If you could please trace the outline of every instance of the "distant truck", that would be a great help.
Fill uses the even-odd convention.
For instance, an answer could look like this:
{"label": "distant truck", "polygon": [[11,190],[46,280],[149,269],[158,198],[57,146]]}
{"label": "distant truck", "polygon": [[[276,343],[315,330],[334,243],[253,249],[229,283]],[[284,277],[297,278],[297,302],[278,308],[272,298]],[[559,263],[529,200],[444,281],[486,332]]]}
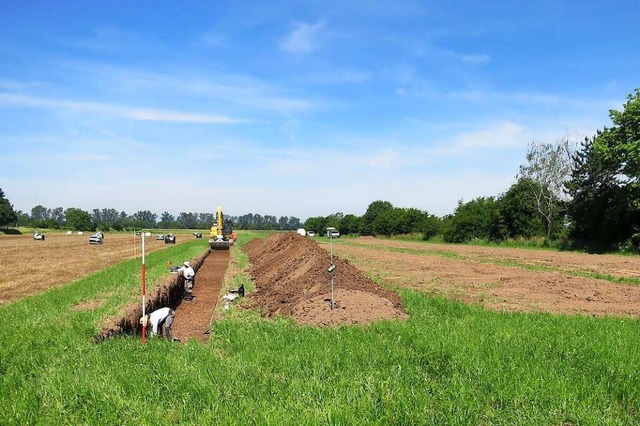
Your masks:
{"label": "distant truck", "polygon": [[302,236],[305,236],[306,234],[306,233],[305,229],[301,228],[299,228],[298,230],[297,228],[297,233]]}
{"label": "distant truck", "polygon": [[336,228],[332,227],[328,227],[326,228],[327,234],[327,238],[338,238],[340,237],[340,233],[339,232]]}

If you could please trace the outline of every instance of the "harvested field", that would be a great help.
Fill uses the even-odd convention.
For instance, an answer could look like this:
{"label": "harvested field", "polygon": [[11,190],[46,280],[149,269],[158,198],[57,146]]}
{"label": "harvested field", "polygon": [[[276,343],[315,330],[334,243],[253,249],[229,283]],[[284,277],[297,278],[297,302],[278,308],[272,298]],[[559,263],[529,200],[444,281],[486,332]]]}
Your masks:
{"label": "harvested field", "polygon": [[[560,313],[564,314],[640,316],[640,286],[633,284],[622,284],[610,281],[617,279],[633,279],[640,276],[640,256],[596,255],[523,249],[413,243],[363,237],[347,244],[341,243],[334,245],[334,252],[347,259],[355,266],[373,276],[380,277],[387,285],[398,288],[407,287],[470,303],[476,303],[493,310]],[[596,274],[610,276],[611,280],[592,278]],[[327,250],[329,244],[322,244]]]}
{"label": "harvested field", "polygon": [[[0,304],[5,304],[70,282],[126,260],[140,256],[140,239],[139,235],[134,243],[134,237],[130,234],[106,234],[103,245],[89,245],[88,240],[89,234],[81,235],[71,235],[48,233],[45,241],[34,241],[31,235],[0,235],[0,263],[6,271],[0,275]],[[145,245],[148,253],[168,247],[161,241],[147,236]],[[178,235],[177,244],[187,240],[188,236],[182,237]],[[9,271],[20,271],[20,273],[9,273]]]}
{"label": "harvested field", "polygon": [[330,256],[313,241],[295,233],[273,234],[264,240],[254,240],[243,246],[253,266],[251,271],[257,291],[249,296],[247,306],[260,309],[265,316],[270,317],[277,315],[292,316],[297,324],[324,325],[366,324],[376,320],[396,318],[403,319],[407,317],[402,307],[400,298],[394,293],[381,288],[350,264],[339,258],[333,259],[336,266],[334,278],[336,290],[335,294],[336,308],[330,309],[331,294],[330,277],[326,269],[330,266]]}

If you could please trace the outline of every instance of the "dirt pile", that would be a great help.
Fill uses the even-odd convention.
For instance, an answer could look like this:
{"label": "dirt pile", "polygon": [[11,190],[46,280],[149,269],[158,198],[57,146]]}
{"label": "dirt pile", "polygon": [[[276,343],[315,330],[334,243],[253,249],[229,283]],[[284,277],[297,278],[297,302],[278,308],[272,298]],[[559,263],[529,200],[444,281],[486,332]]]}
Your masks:
{"label": "dirt pile", "polygon": [[331,295],[330,274],[326,271],[330,265],[330,254],[313,241],[296,233],[272,234],[264,240],[253,240],[243,247],[253,265],[251,271],[257,290],[247,298],[247,307],[260,309],[267,318],[277,315],[292,316],[298,324],[325,325],[366,324],[376,320],[398,318],[404,320],[407,316],[402,307],[399,296],[376,285],[361,272],[347,262],[334,256],[335,265],[334,282],[336,307],[332,310],[330,305]]}

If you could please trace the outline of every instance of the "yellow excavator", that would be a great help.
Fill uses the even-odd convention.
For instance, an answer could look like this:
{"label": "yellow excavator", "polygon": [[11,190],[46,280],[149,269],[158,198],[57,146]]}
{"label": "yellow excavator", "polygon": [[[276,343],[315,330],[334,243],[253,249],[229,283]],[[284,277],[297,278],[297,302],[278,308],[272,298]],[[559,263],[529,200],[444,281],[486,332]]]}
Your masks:
{"label": "yellow excavator", "polygon": [[234,244],[235,240],[235,232],[233,232],[232,223],[231,221],[225,221],[221,206],[220,208],[218,206],[216,214],[216,222],[212,225],[210,234],[209,245],[213,250],[229,250],[230,246]]}

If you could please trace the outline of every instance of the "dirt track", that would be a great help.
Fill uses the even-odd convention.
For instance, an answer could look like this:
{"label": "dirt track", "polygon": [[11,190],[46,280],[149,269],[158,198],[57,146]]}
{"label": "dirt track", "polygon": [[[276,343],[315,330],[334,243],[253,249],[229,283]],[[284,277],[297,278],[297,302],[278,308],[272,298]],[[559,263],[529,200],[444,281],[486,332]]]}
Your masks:
{"label": "dirt track", "polygon": [[[334,244],[334,252],[350,260],[353,265],[373,276],[377,276],[390,286],[412,288],[471,303],[477,303],[489,309],[511,311],[537,311],[568,314],[640,316],[640,286],[615,283],[601,279],[585,278],[576,275],[597,273],[619,278],[634,278],[640,276],[640,256],[594,255],[521,249],[429,244],[391,241],[366,237],[355,240],[356,245]],[[408,253],[392,252],[391,248],[410,249]],[[532,267],[543,266],[545,270],[529,270],[521,265]]]}
{"label": "dirt track", "polygon": [[[3,268],[3,272],[0,276],[0,304],[4,304],[24,297],[42,292],[50,288],[65,284],[126,260],[140,256],[140,236],[136,237],[135,244],[133,234],[106,234],[103,245],[90,245],[87,240],[90,234],[78,235],[71,235],[48,233],[44,241],[34,241],[31,235],[0,235],[0,264]],[[152,237],[147,237],[145,243],[146,251],[151,252],[166,248],[164,241],[156,240]],[[177,242],[182,242],[179,234]]]}
{"label": "dirt track", "polygon": [[193,293],[194,297],[193,301],[183,301],[176,309],[176,316],[173,327],[174,337],[184,342],[192,338],[205,342],[209,337],[208,333],[217,304],[220,298],[224,275],[228,265],[230,254],[228,250],[212,250],[197,271]]}

